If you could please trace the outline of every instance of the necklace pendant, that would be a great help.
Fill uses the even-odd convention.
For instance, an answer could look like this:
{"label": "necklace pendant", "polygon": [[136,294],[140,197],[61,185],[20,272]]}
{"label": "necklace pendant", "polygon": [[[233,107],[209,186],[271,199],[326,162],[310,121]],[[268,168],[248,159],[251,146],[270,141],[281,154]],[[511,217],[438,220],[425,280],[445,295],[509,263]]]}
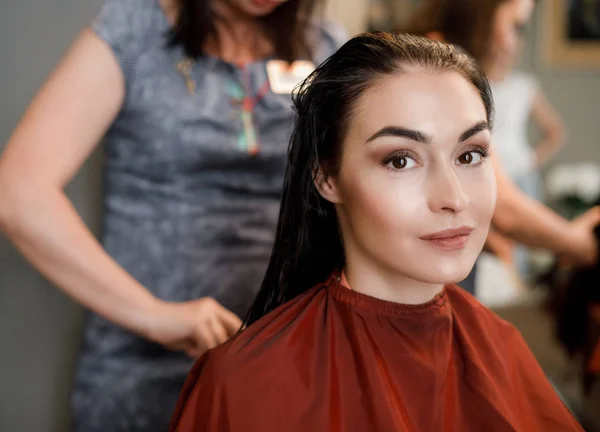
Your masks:
{"label": "necklace pendant", "polygon": [[189,93],[192,95],[196,93],[196,83],[193,79],[189,78],[186,78],[186,85]]}
{"label": "necklace pendant", "polygon": [[256,156],[259,152],[259,146],[257,137],[256,132],[254,126],[253,116],[251,111],[242,111],[242,118],[244,133],[244,141],[246,145],[246,149],[249,155]]}
{"label": "necklace pendant", "polygon": [[178,62],[176,65],[177,70],[182,74],[185,80],[187,89],[190,94],[191,95],[195,94],[197,86],[196,81],[192,78],[191,73],[194,67],[194,60],[187,57]]}

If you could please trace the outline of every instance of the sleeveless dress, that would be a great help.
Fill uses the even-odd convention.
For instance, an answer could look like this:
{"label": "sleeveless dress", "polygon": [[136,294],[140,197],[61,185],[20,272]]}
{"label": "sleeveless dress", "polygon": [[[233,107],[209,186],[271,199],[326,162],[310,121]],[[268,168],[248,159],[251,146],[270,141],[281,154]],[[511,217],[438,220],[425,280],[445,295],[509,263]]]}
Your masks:
{"label": "sleeveless dress", "polygon": [[[491,87],[494,99],[496,116],[493,134],[495,149],[507,173],[525,194],[539,201],[543,200],[543,189],[541,173],[539,169],[535,169],[535,150],[530,144],[528,137],[528,127],[534,100],[538,90],[538,83],[534,76],[517,69],[500,82],[491,83]],[[529,249],[522,245],[517,245],[515,252],[515,262],[517,269],[522,276],[527,277],[531,276],[529,261]]]}
{"label": "sleeveless dress", "polygon": [[539,192],[532,184],[531,177],[538,173],[534,171],[535,151],[528,141],[528,126],[532,108],[538,88],[537,82],[533,76],[521,71],[514,71],[501,82],[490,83],[494,99],[495,109],[495,121],[493,134],[495,149],[508,175],[519,184],[523,191],[534,198],[540,199]]}
{"label": "sleeveless dress", "polygon": [[[160,298],[172,301],[183,301],[210,296],[241,317],[245,313],[261,282],[269,258],[278,216],[280,195],[286,164],[288,143],[294,120],[290,96],[277,94],[269,90],[265,59],[240,68],[212,57],[200,58],[189,72],[196,85],[196,92],[190,93],[178,65],[185,58],[182,48],[168,46],[169,24],[157,0],[107,0],[92,25],[93,30],[111,49],[125,76],[126,94],[122,109],[105,137],[103,245],[111,256],[142,284]],[[182,384],[194,360],[181,353],[170,352],[130,333],[93,314],[89,314],[72,396],[74,427],[79,432],[103,431],[166,431]],[[326,22],[316,22],[309,28],[315,64],[323,61],[346,40],[343,30]],[[241,102],[246,95],[256,101],[253,112],[244,114]],[[252,146],[256,140],[260,149],[255,155]]]}

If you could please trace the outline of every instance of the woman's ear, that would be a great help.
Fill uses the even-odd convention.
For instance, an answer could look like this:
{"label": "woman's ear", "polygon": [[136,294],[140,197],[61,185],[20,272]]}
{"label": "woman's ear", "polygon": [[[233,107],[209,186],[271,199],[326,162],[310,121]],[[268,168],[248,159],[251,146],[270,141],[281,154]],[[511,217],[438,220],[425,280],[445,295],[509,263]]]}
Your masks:
{"label": "woman's ear", "polygon": [[425,36],[429,39],[438,41],[443,42],[445,42],[445,38],[443,34],[441,32],[437,31],[432,31],[425,34]]}
{"label": "woman's ear", "polygon": [[317,190],[322,197],[327,200],[334,204],[338,204],[342,202],[341,196],[337,182],[335,178],[327,173],[327,172],[323,167],[315,168],[314,183]]}

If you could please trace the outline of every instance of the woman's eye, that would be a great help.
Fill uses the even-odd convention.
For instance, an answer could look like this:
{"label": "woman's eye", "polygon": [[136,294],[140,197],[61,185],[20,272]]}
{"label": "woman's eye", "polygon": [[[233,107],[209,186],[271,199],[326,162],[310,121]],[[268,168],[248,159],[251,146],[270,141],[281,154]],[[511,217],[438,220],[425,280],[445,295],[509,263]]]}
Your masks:
{"label": "woman's eye", "polygon": [[388,165],[392,168],[399,170],[410,168],[414,167],[416,164],[415,160],[413,158],[406,156],[397,156],[399,157],[394,157],[389,163]]}
{"label": "woman's eye", "polygon": [[458,159],[459,164],[466,165],[474,165],[480,163],[482,160],[482,156],[479,152],[475,151],[470,151],[461,155]]}

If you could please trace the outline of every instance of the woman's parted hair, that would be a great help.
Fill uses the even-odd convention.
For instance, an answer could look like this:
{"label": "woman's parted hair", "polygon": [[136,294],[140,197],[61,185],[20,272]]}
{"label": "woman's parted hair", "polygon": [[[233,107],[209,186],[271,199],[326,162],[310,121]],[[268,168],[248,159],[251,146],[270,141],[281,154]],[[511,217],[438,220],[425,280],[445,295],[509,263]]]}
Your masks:
{"label": "woman's parted hair", "polygon": [[487,79],[474,60],[450,45],[415,36],[383,33],[371,33],[354,37],[322,64],[299,86],[292,100],[297,114],[288,152],[288,162],[276,235],[270,261],[261,287],[245,319],[245,325],[250,325],[272,310],[326,279],[333,272],[344,265],[344,252],[334,205],[321,196],[315,186],[315,175],[320,169],[332,174],[337,173],[342,145],[359,98],[380,79],[395,74],[401,74],[407,66],[421,68],[439,73],[453,71],[461,74],[478,90],[487,113],[487,120],[491,127],[493,115],[492,96]]}

